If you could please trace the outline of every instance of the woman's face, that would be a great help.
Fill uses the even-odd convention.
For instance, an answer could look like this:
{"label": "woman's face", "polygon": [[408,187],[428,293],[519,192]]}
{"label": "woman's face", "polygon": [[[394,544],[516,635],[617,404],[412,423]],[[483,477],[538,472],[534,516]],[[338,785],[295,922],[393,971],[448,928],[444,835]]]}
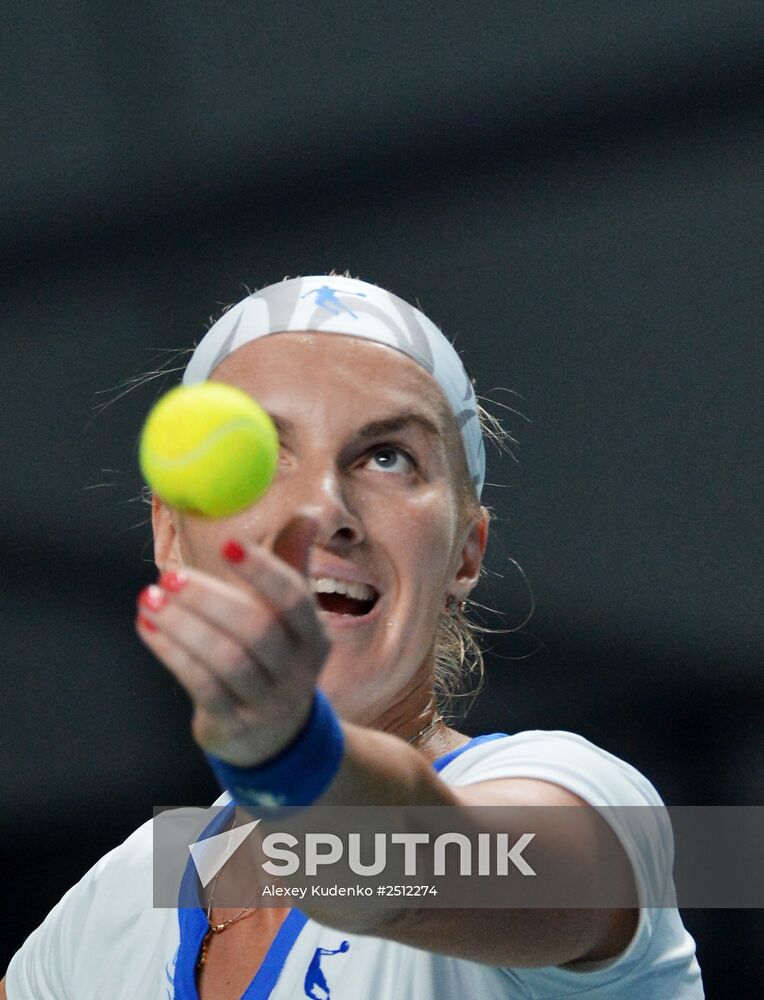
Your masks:
{"label": "woman's face", "polygon": [[373,589],[355,593],[373,597],[373,604],[316,593],[321,618],[333,646],[319,682],[344,718],[365,725],[394,722],[397,714],[405,715],[415,701],[420,712],[431,694],[434,641],[438,619],[449,593],[462,600],[477,580],[486,538],[486,522],[466,524],[458,506],[453,449],[459,446],[453,418],[436,383],[421,367],[401,353],[380,344],[338,334],[286,333],[260,338],[230,354],[211,376],[247,391],[268,411],[280,432],[279,468],[270,489],[257,503],[237,515],[218,520],[180,514],[157,503],[155,513],[155,553],[160,570],[184,563],[240,583],[219,552],[226,539],[245,539],[271,548],[281,529],[296,515],[308,515],[319,524],[310,556],[307,575],[313,580],[350,581]]}

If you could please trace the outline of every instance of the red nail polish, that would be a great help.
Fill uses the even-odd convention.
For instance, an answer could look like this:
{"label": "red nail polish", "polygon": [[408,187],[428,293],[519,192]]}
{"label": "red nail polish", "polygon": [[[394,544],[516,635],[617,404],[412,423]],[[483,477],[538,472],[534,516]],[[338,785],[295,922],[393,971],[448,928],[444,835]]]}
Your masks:
{"label": "red nail polish", "polygon": [[140,613],[137,617],[137,623],[147,630],[154,632],[158,630],[156,624]]}
{"label": "red nail polish", "polygon": [[182,571],[169,570],[161,574],[159,581],[160,587],[171,593],[178,593],[185,587],[188,582],[188,575]]}
{"label": "red nail polish", "polygon": [[224,545],[221,551],[224,558],[231,563],[240,563],[244,561],[246,557],[246,551],[237,541],[229,540]]}
{"label": "red nail polish", "polygon": [[152,584],[144,588],[140,593],[138,602],[141,607],[153,612],[158,612],[163,608],[167,601],[166,595],[160,587]]}

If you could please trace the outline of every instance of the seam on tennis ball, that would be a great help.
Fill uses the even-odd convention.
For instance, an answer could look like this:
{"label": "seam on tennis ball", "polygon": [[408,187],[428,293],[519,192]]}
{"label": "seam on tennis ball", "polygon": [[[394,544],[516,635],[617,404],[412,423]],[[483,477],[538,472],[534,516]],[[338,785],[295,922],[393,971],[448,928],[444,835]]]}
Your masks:
{"label": "seam on tennis ball", "polygon": [[[242,417],[231,420],[207,435],[196,447],[174,458],[165,458],[151,451],[150,456],[150,461],[160,467],[166,469],[192,462],[201,457],[212,448],[226,435],[241,429],[247,431],[252,431],[252,419],[248,417]],[[149,452],[148,444],[146,445],[145,453]],[[259,432],[264,428],[258,428]],[[145,449],[141,449],[142,455]]]}

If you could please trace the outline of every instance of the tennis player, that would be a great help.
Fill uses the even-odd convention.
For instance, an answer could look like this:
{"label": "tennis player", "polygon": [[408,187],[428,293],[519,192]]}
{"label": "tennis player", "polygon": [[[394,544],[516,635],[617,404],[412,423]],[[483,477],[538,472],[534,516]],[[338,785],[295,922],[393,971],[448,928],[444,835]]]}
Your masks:
{"label": "tennis player", "polygon": [[[601,806],[661,806],[658,792],[638,770],[578,735],[561,731],[532,731],[468,738],[446,724],[438,709],[437,690],[451,655],[446,640],[464,621],[463,604],[478,581],[488,539],[489,513],[479,502],[485,474],[483,435],[474,389],[453,346],[423,313],[379,287],[346,277],[323,275],[282,281],[251,295],[223,315],[196,347],[182,379],[186,385],[212,379],[245,389],[270,412],[280,435],[279,469],[270,490],[248,510],[220,521],[182,514],[153,497],[153,525],[158,582],[140,595],[136,627],[140,638],[188,692],[193,704],[192,732],[224,789],[218,802],[246,806],[375,805],[541,805],[575,807],[591,825],[591,837],[559,838],[560,861],[584,883],[596,872]],[[152,907],[152,823],[148,822],[97,863],[59,902],[13,957],[0,993],[12,1000],[298,1000],[495,1000],[518,997],[569,997],[680,1000],[704,996],[694,943],[675,908],[641,905],[666,862],[661,846],[611,823],[618,846],[619,878],[635,888],[635,906],[609,909],[421,909],[333,912],[318,898],[293,907],[216,907],[212,885],[198,908],[161,909]]]}

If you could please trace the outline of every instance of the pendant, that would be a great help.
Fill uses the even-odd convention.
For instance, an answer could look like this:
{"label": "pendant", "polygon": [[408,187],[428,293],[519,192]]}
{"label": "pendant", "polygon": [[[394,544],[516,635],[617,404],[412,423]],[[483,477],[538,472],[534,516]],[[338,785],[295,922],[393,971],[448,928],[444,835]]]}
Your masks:
{"label": "pendant", "polygon": [[209,929],[205,935],[202,942],[200,956],[196,968],[201,969],[206,963],[209,944],[212,935],[220,933],[230,925],[236,922],[241,915],[216,925],[210,924]]}
{"label": "pendant", "polygon": [[200,955],[196,967],[198,969],[202,969],[206,962],[209,943],[213,933],[213,929],[210,928],[203,939],[201,946]]}

